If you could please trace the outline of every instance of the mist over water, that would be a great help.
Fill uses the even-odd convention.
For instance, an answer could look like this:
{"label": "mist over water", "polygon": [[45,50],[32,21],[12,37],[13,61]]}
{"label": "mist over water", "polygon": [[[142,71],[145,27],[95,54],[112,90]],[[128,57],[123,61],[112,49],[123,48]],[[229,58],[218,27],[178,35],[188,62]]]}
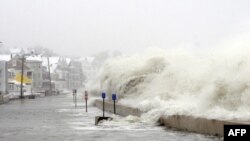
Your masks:
{"label": "mist over water", "polygon": [[202,117],[222,119],[250,121],[250,70],[249,41],[241,39],[232,41],[215,50],[198,53],[181,49],[173,50],[151,49],[139,54],[127,57],[118,57],[107,61],[102,67],[96,79],[88,84],[89,89],[94,93],[101,93],[101,91],[107,92],[108,94],[117,93],[119,98],[119,103],[129,105],[140,109],[146,113],[140,118],[155,122],[162,115],[170,115],[177,114],[192,115]]}

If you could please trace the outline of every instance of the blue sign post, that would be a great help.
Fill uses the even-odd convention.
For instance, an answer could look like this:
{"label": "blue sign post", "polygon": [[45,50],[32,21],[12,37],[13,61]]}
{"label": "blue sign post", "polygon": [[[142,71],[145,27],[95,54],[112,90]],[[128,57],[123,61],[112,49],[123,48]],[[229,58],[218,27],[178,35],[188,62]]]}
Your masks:
{"label": "blue sign post", "polygon": [[102,94],[102,98],[105,99],[106,97],[106,93],[103,92]]}
{"label": "blue sign post", "polygon": [[106,93],[103,92],[102,94],[103,104],[103,117],[105,117],[104,113],[105,109],[105,104],[104,100],[106,97]]}
{"label": "blue sign post", "polygon": [[103,93],[102,91],[101,96],[103,100],[103,116],[101,117],[99,116],[95,117],[95,125],[97,125],[100,121],[105,120],[110,120],[114,119],[110,117],[105,117],[104,113],[105,111],[105,102],[104,101],[106,97],[106,93],[104,91]]}
{"label": "blue sign post", "polygon": [[112,99],[114,102],[114,114],[116,114],[116,108],[115,104],[116,98],[117,100],[116,94],[112,94]]}
{"label": "blue sign post", "polygon": [[116,98],[116,94],[112,94],[112,100],[114,100],[115,102]]}

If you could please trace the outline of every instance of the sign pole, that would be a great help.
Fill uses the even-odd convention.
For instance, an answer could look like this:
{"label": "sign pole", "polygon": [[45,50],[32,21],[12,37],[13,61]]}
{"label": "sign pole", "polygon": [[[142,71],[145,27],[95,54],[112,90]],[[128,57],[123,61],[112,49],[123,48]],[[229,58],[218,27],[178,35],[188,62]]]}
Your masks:
{"label": "sign pole", "polygon": [[114,102],[114,114],[116,114],[116,110],[115,99]]}
{"label": "sign pole", "polygon": [[75,109],[77,106],[77,90],[75,89],[73,89],[73,101],[75,104]]}
{"label": "sign pole", "polygon": [[89,92],[85,91],[85,96],[86,108],[86,113],[87,111],[87,103],[88,97],[88,93]]}
{"label": "sign pole", "polygon": [[104,101],[104,97],[103,99],[103,117],[105,117],[104,112],[104,108],[105,110],[104,105],[105,107]]}
{"label": "sign pole", "polygon": [[86,100],[86,113],[87,111],[87,98]]}
{"label": "sign pole", "polygon": [[117,98],[116,99],[116,94],[112,94],[112,99],[114,102],[114,114],[116,114],[116,107],[115,102]]}
{"label": "sign pole", "polygon": [[73,95],[72,93],[73,99],[73,103],[75,103],[75,101],[74,90],[73,91]]}
{"label": "sign pole", "polygon": [[105,117],[104,110],[105,112],[105,105],[104,100],[106,96],[106,94],[104,93],[102,93],[103,103],[103,117]]}
{"label": "sign pole", "polygon": [[[75,94],[75,107],[77,107],[77,91]],[[76,90],[75,89],[75,91],[76,91]]]}

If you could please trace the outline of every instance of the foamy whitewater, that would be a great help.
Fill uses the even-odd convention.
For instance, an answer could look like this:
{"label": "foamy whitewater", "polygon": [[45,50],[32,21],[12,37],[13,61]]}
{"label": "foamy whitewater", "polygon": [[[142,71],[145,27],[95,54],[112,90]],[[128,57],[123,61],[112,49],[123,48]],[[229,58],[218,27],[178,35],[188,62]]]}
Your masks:
{"label": "foamy whitewater", "polygon": [[149,50],[141,54],[128,57],[120,57],[108,60],[102,67],[96,79],[88,84],[91,91],[99,94],[103,91],[109,94],[117,93],[119,98],[119,103],[138,108],[146,113],[140,118],[155,122],[162,115],[172,115],[176,114],[183,115],[190,115],[209,118],[250,121],[250,58],[248,50],[240,49],[236,48],[235,50],[222,50],[215,52],[198,54],[177,50],[178,51],[158,50]]}

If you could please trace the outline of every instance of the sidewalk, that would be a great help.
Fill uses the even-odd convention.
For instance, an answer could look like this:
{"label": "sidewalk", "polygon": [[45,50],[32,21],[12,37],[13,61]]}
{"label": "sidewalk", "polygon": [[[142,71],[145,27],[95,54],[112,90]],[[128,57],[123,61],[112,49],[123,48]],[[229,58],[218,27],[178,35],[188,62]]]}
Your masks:
{"label": "sidewalk", "polygon": [[[0,104],[4,104],[7,103],[12,100],[16,100],[20,99],[20,93],[18,92],[12,92],[12,93],[1,95],[0,96]],[[45,93],[33,92],[35,93],[26,92],[23,94],[24,98],[29,98],[29,96],[40,97],[44,97],[46,96]],[[66,94],[70,92],[68,91],[63,91],[60,93],[55,93],[51,95],[53,95]]]}
{"label": "sidewalk", "polygon": [[4,104],[9,102],[9,100],[8,96],[4,95],[0,95],[0,104]]}
{"label": "sidewalk", "polygon": [[[18,93],[12,93],[10,94],[0,95],[0,104],[4,104],[10,102],[8,101],[20,99],[20,94]],[[44,94],[40,93],[32,93],[34,94],[28,93],[24,93],[24,98],[28,98],[30,96],[34,95],[36,97],[41,97],[46,96]]]}

